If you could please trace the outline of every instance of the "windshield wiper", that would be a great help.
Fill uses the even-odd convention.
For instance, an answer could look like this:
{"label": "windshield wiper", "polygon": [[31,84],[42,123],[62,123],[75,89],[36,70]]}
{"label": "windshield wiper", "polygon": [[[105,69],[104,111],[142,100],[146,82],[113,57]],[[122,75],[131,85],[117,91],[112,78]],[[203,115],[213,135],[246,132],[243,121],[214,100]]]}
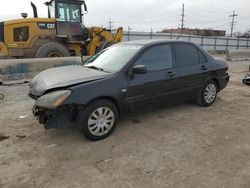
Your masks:
{"label": "windshield wiper", "polygon": [[84,66],[91,69],[93,69],[104,72],[104,69],[100,68],[101,67],[91,66]]}
{"label": "windshield wiper", "polygon": [[113,73],[111,71],[105,70],[102,68],[94,66],[85,66],[87,65],[83,66],[91,69],[94,69],[100,71],[108,73]]}

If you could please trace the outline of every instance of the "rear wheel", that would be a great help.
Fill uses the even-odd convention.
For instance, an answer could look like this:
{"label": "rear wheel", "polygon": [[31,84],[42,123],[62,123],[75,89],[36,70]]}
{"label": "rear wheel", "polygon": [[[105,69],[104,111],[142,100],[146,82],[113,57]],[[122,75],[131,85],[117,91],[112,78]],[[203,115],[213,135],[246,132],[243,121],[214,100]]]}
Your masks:
{"label": "rear wheel", "polygon": [[89,105],[85,110],[80,113],[80,120],[79,125],[80,123],[80,129],[82,133],[87,139],[95,141],[103,139],[109,136],[114,130],[118,121],[118,112],[116,106],[111,102],[107,100],[97,100]]}
{"label": "rear wheel", "polygon": [[70,54],[68,50],[62,45],[58,43],[54,42],[50,42],[45,44],[41,46],[40,46],[36,52],[35,56],[36,58],[51,57],[66,57],[70,56]]}
{"label": "rear wheel", "polygon": [[217,96],[217,84],[212,80],[209,81],[205,84],[204,85],[201,91],[200,92],[198,97],[196,101],[199,106],[207,107],[212,105],[214,102]]}

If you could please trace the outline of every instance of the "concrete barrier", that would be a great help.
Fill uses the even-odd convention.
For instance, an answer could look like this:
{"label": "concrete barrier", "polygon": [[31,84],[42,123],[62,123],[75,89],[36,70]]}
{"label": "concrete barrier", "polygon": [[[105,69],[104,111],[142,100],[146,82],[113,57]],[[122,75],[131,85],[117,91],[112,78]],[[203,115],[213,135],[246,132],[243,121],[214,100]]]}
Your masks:
{"label": "concrete barrier", "polygon": [[250,49],[245,49],[243,50],[229,50],[229,52],[227,54],[227,60],[230,61],[239,61],[250,60]]}
{"label": "concrete barrier", "polygon": [[27,81],[31,79],[40,72],[46,69],[54,67],[64,66],[78,64],[82,63],[82,60],[86,60],[89,56],[87,56],[81,57],[73,57],[53,58],[43,58],[23,59],[18,59],[0,60],[0,84],[1,82],[17,80]]}

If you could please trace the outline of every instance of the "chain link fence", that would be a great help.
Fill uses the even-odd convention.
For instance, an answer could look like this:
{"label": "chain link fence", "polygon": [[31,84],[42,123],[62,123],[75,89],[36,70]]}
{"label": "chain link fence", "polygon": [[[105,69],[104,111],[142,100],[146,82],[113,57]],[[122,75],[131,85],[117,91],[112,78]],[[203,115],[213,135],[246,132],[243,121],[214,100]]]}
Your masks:
{"label": "chain link fence", "polygon": [[136,40],[151,39],[167,39],[174,40],[178,38],[180,35],[179,40],[188,41],[190,41],[198,44],[208,51],[216,53],[217,52],[226,52],[229,50],[246,49],[250,48],[250,43],[249,38],[240,38],[220,37],[210,37],[206,36],[188,35],[184,35],[168,33],[160,33],[146,32],[142,32],[128,31],[130,32],[125,32],[124,41]]}

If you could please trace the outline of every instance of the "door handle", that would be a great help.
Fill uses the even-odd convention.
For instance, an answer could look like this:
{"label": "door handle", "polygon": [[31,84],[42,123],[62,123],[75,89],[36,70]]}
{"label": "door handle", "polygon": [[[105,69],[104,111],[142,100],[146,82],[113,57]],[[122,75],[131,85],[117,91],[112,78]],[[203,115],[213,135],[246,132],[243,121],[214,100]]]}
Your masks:
{"label": "door handle", "polygon": [[202,67],[201,65],[201,70],[207,70],[208,69],[204,64]]}
{"label": "door handle", "polygon": [[177,74],[171,71],[170,70],[167,74],[167,76],[172,77],[176,75]]}

